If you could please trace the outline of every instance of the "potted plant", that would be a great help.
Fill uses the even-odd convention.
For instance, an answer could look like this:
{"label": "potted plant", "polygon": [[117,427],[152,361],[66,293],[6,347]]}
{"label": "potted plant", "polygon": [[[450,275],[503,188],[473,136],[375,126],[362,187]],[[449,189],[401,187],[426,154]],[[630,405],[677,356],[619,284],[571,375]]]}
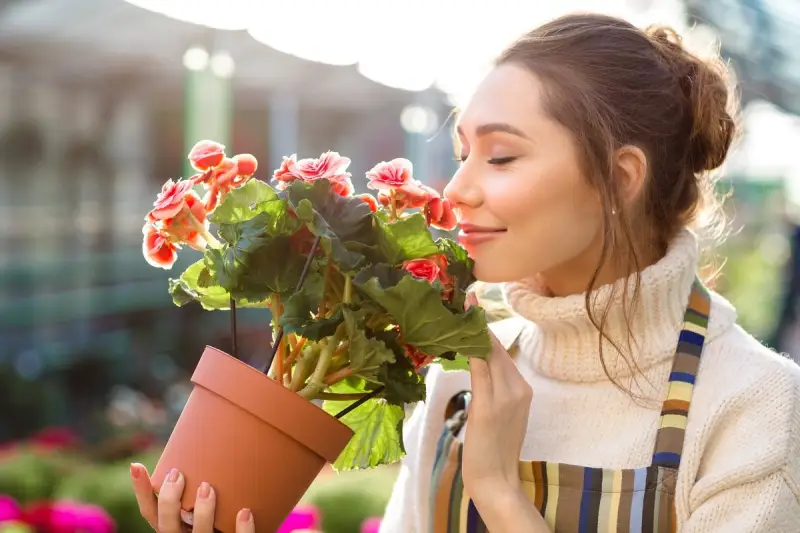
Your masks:
{"label": "potted plant", "polygon": [[[274,532],[328,461],[338,470],[369,468],[399,460],[403,456],[402,429],[405,405],[425,399],[425,383],[418,370],[432,362],[464,368],[467,356],[486,357],[491,347],[485,315],[479,306],[464,310],[466,290],[473,282],[472,263],[464,249],[450,239],[432,237],[430,227],[452,230],[457,223],[450,203],[413,177],[411,163],[403,158],[380,163],[365,175],[376,195],[355,195],[347,158],[330,151],[313,160],[286,157],[271,178],[275,186],[254,178],[258,162],[248,153],[228,158],[222,144],[201,140],[188,155],[197,174],[188,179],[166,182],[145,221],[143,252],[149,264],[169,270],[183,246],[202,252],[202,257],[168,285],[176,305],[198,302],[207,310],[230,312],[233,338],[232,356],[208,346],[192,377],[194,388],[152,477],[157,491],[171,467],[180,469],[186,477],[184,509],[191,510],[198,484],[207,480],[217,490],[217,530],[232,533],[237,510],[251,508],[259,531]],[[270,361],[246,362],[236,358],[235,310],[241,307],[269,308],[274,332]],[[194,189],[205,189],[202,199]]]}

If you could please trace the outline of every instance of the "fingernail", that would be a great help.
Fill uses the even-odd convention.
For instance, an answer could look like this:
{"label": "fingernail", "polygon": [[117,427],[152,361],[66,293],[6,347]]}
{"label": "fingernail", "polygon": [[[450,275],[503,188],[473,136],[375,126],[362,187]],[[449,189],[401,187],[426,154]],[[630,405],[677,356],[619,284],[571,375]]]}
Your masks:
{"label": "fingernail", "polygon": [[248,509],[242,509],[240,512],[240,521],[243,522],[248,522],[251,520],[252,516],[251,511]]}
{"label": "fingernail", "polygon": [[167,477],[166,481],[170,483],[173,483],[177,481],[180,475],[178,470],[173,468],[174,469],[171,469]]}
{"label": "fingernail", "polygon": [[207,499],[210,495],[211,491],[211,489],[210,485],[206,482],[202,482],[198,490],[198,496],[203,499]]}
{"label": "fingernail", "polygon": [[133,479],[138,479],[141,473],[141,471],[138,464],[134,463],[131,463],[130,468],[130,474]]}

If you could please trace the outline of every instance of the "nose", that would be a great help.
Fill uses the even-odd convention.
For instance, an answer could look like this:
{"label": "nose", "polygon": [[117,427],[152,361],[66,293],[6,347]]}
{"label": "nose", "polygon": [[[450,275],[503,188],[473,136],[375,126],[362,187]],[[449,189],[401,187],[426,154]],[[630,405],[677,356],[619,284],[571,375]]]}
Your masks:
{"label": "nose", "polygon": [[474,171],[468,169],[468,163],[464,163],[458,169],[444,189],[443,194],[455,207],[479,207],[483,201],[483,194]]}

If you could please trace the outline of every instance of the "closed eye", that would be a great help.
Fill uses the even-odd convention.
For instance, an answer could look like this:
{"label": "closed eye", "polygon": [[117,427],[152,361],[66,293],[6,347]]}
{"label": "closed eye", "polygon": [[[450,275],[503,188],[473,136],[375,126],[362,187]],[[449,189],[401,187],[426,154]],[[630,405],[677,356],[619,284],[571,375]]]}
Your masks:
{"label": "closed eye", "polygon": [[488,164],[499,166],[511,163],[519,157],[513,156],[509,157],[493,158],[488,160]]}

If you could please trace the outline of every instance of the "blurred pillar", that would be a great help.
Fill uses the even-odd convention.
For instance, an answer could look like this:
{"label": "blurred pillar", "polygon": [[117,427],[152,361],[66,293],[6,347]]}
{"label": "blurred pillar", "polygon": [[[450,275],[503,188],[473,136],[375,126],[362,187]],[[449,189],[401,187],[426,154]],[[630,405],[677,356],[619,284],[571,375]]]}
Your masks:
{"label": "blurred pillar", "polygon": [[[184,65],[186,69],[186,86],[184,151],[187,155],[197,141],[205,139],[214,140],[228,146],[227,153],[230,155],[234,153],[234,148],[228,145],[232,140],[233,95],[231,78],[234,70],[233,60],[227,53],[218,51],[211,55],[203,48],[197,47],[188,49],[184,56]],[[186,159],[183,174],[187,177],[195,173]]]}
{"label": "blurred pillar", "polygon": [[401,113],[400,122],[405,134],[405,149],[406,157],[414,164],[414,177],[425,183],[430,183],[438,177],[434,175],[437,171],[433,160],[430,142],[439,127],[439,121],[436,104],[430,92],[417,93],[414,102],[404,108]]}
{"label": "blurred pillar", "polygon": [[296,94],[286,90],[279,90],[270,94],[268,100],[268,117],[269,169],[276,169],[280,167],[283,157],[292,155],[298,151],[299,137],[299,99]]}

